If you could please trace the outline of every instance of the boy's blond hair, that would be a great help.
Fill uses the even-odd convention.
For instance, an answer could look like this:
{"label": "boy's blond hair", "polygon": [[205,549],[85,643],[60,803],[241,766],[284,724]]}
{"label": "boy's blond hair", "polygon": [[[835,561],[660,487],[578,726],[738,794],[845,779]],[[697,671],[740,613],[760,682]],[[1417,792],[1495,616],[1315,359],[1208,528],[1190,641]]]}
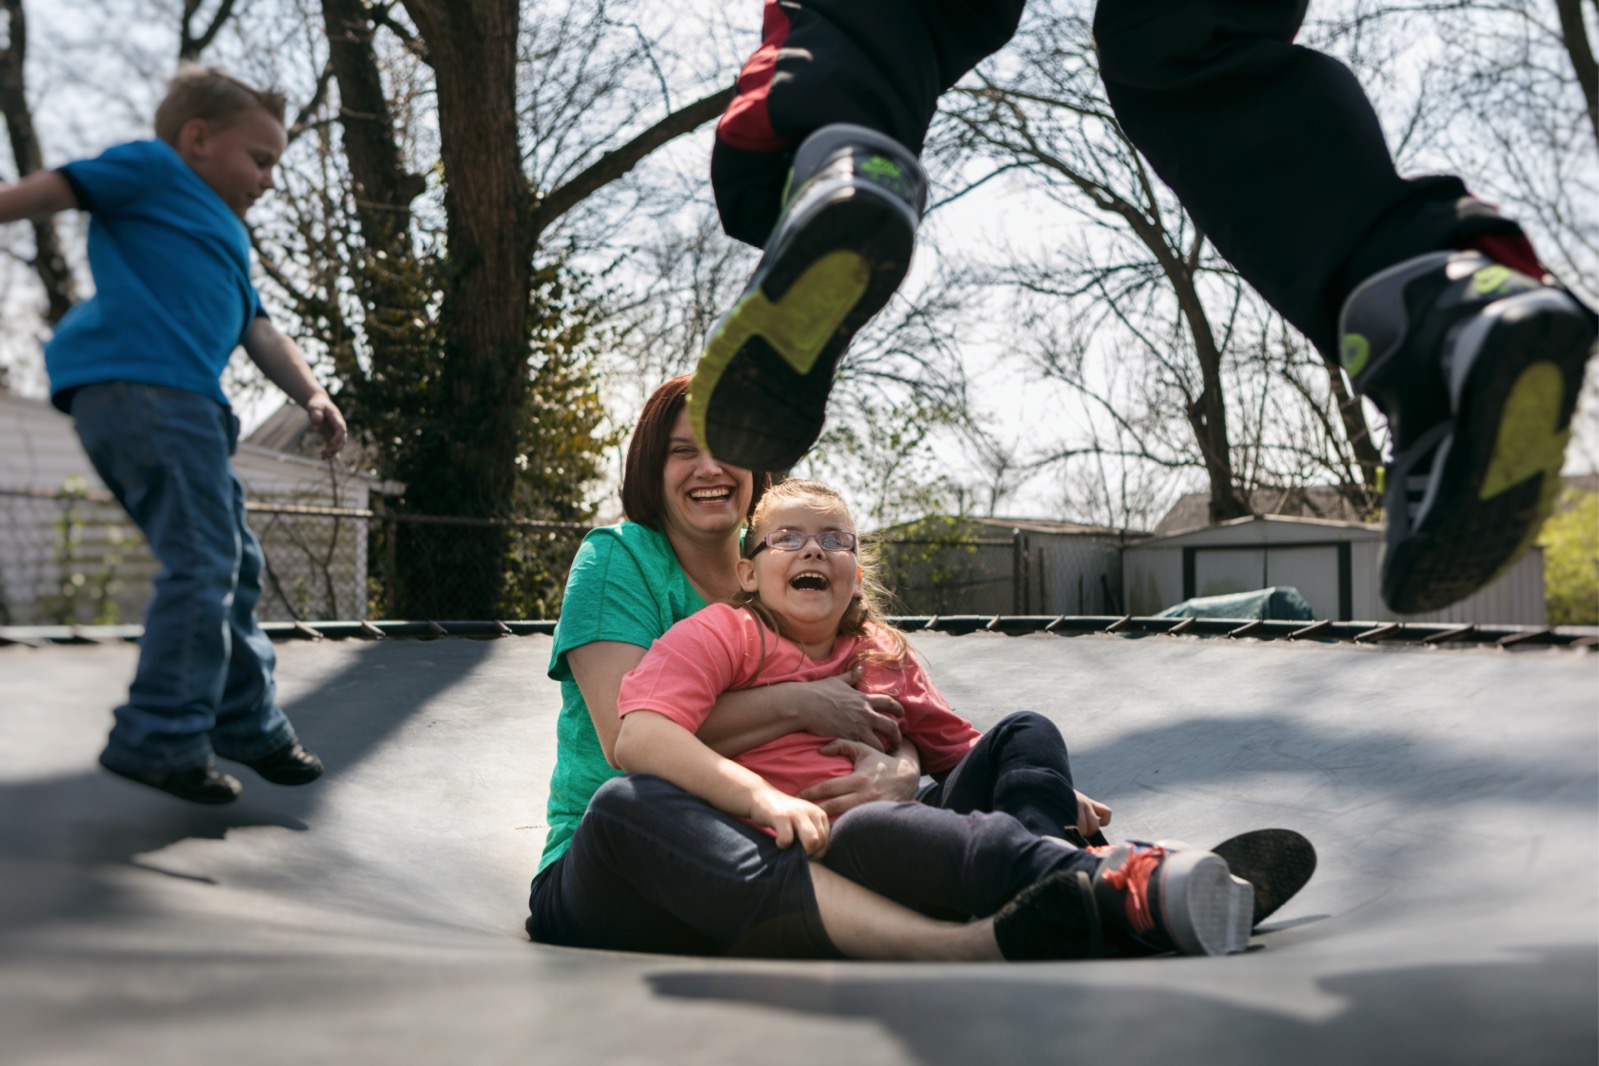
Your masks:
{"label": "boy's blond hair", "polygon": [[[870,626],[886,635],[888,648],[864,650],[857,657],[857,662],[893,666],[901,665],[911,653],[903,633],[883,622],[883,605],[891,596],[877,575],[877,558],[873,547],[857,538],[857,560],[860,572],[860,587],[839,623],[839,636],[864,636]],[[764,524],[772,508],[786,502],[804,499],[820,499],[836,505],[849,515],[847,503],[836,489],[823,483],[806,479],[787,479],[766,490],[753,512],[743,547],[744,558],[751,558],[760,543],[756,533]],[[774,632],[782,633],[777,618],[760,602],[758,594],[741,590],[731,598],[734,605],[746,608]]]}
{"label": "boy's blond hair", "polygon": [[215,67],[184,65],[168,83],[166,95],[156,110],[154,125],[157,137],[176,148],[180,131],[187,122],[197,118],[213,124],[225,125],[254,108],[265,109],[280,125],[285,121],[286,99],[281,92],[253,88]]}

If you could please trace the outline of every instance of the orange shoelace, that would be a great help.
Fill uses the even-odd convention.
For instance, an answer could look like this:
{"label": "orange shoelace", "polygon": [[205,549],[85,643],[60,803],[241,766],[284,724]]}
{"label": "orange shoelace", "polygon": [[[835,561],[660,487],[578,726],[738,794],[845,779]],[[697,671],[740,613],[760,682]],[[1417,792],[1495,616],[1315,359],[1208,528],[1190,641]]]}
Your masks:
{"label": "orange shoelace", "polygon": [[1124,893],[1129,926],[1135,934],[1145,935],[1153,931],[1155,924],[1148,898],[1148,886],[1150,878],[1165,855],[1165,850],[1157,845],[1136,849],[1121,867],[1105,872],[1104,881],[1113,888]]}

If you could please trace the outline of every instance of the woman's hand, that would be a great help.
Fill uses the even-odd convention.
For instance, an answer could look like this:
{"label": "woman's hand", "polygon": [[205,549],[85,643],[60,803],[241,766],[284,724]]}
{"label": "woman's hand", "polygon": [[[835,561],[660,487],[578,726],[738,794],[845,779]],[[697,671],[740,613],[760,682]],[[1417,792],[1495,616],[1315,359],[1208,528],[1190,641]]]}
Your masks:
{"label": "woman's hand", "polygon": [[827,814],[818,806],[805,800],[790,796],[767,786],[751,796],[750,818],[755,824],[775,830],[777,846],[786,848],[797,841],[810,858],[821,858],[827,850],[830,826]]}
{"label": "woman's hand", "polygon": [[905,713],[898,701],[887,695],[862,693],[854,687],[862,675],[858,667],[840,676],[809,682],[795,682],[785,696],[792,699],[800,715],[803,730],[818,736],[847,740],[869,745],[881,752],[891,752],[900,746],[901,738],[898,720]]}
{"label": "woman's hand", "polygon": [[1083,837],[1090,838],[1111,822],[1113,812],[1110,807],[1077,791],[1076,793],[1078,812],[1077,830]]}
{"label": "woman's hand", "polygon": [[815,785],[801,792],[799,797],[817,804],[832,819],[861,804],[880,800],[907,801],[914,799],[921,775],[918,752],[911,744],[903,742],[887,754],[859,741],[833,739],[819,749],[819,754],[852,758],[855,764],[851,773]]}

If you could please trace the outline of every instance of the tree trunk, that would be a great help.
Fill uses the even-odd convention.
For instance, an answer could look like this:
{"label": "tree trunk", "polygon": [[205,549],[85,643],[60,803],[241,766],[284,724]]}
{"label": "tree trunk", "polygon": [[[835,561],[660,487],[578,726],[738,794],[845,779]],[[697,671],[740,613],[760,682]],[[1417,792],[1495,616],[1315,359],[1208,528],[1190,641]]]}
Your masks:
{"label": "tree trunk", "polygon": [[1221,376],[1222,353],[1218,347],[1191,275],[1180,262],[1168,265],[1160,250],[1155,253],[1166,269],[1191,335],[1201,372],[1201,392],[1189,405],[1185,413],[1201,452],[1209,485],[1209,519],[1214,524],[1251,514],[1250,508],[1235,484],[1228,433],[1225,397]]}
{"label": "tree trunk", "polygon": [[1555,0],[1562,31],[1562,41],[1585,99],[1589,123],[1597,142],[1599,142],[1599,65],[1595,59],[1587,33],[1580,0]]}
{"label": "tree trunk", "polygon": [[[8,37],[6,47],[0,53],[0,111],[4,116],[19,178],[43,169],[42,154],[25,91],[24,68],[27,41],[25,16],[22,0],[0,0],[7,21]],[[36,251],[32,265],[43,285],[47,299],[46,319],[53,327],[77,301],[75,282],[61,249],[59,237],[52,219],[46,218],[32,221]]]}
{"label": "tree trunk", "polygon": [[[439,311],[442,341],[438,421],[451,430],[426,435],[414,452],[414,465],[403,472],[408,511],[479,518],[507,518],[513,505],[518,441],[528,382],[528,307],[531,285],[528,188],[521,166],[516,110],[516,52],[519,10],[518,0],[405,0],[405,6],[424,39],[435,78],[445,194],[448,254]],[[494,618],[498,611],[507,538],[502,527],[473,525],[431,545],[436,574],[401,588],[401,609],[411,616],[424,616],[438,586],[449,583],[452,604],[468,618]]]}

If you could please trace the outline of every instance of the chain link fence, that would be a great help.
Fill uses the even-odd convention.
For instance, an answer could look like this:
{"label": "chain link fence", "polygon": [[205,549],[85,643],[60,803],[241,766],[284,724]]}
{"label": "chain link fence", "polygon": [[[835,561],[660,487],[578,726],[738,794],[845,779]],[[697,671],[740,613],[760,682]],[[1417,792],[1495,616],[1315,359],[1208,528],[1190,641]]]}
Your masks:
{"label": "chain link fence", "polygon": [[[568,566],[589,525],[522,520],[463,519],[255,501],[248,504],[249,519],[267,557],[259,613],[263,621],[400,619],[427,620],[552,619],[558,617]],[[54,493],[0,488],[0,625],[104,625],[141,622],[158,568],[140,534],[108,494],[92,491],[84,482]],[[1120,546],[1111,538],[1030,534],[1019,530],[1011,537],[868,538],[885,584],[893,594],[890,612],[911,615],[994,614],[1122,614]]]}
{"label": "chain link fence", "polygon": [[[585,524],[436,518],[373,511],[252,501],[247,506],[250,525],[261,543],[266,562],[258,613],[263,621],[352,620],[391,618],[436,619],[555,618],[571,557],[589,527]],[[160,568],[137,529],[110,496],[81,485],[54,493],[0,488],[0,625],[104,625],[141,622]]]}

